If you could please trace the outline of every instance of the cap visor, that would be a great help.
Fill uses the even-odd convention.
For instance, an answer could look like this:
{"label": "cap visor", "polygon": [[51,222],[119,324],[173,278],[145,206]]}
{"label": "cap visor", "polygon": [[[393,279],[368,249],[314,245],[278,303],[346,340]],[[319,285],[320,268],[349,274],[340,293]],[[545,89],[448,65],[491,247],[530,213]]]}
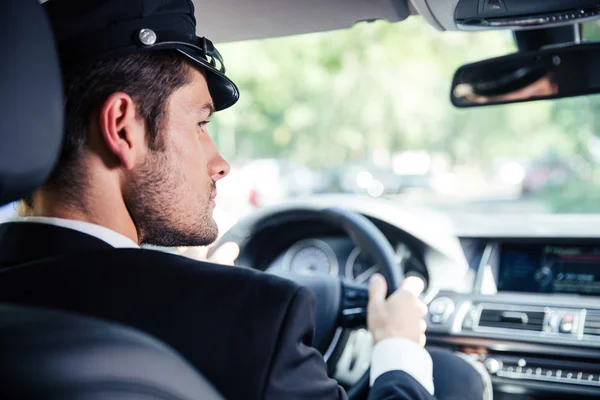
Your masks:
{"label": "cap visor", "polygon": [[216,111],[224,110],[234,105],[239,99],[239,90],[233,81],[231,80],[224,74],[210,64],[198,51],[191,47],[177,48],[176,50],[185,56],[191,61],[206,72],[206,78],[210,94],[211,94]]}

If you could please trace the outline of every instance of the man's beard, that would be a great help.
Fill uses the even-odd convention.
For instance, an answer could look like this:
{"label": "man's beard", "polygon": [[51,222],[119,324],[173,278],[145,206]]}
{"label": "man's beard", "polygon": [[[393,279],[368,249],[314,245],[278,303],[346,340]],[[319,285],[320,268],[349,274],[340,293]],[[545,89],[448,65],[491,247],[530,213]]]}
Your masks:
{"label": "man's beard", "polygon": [[218,228],[212,216],[211,195],[216,190],[214,180],[209,184],[200,197],[193,190],[185,185],[182,174],[178,173],[177,165],[173,165],[168,158],[166,153],[158,151],[150,154],[145,164],[138,169],[127,187],[126,194],[126,205],[138,232],[140,244],[170,247],[183,246],[204,246],[210,244],[216,240],[218,233]]}

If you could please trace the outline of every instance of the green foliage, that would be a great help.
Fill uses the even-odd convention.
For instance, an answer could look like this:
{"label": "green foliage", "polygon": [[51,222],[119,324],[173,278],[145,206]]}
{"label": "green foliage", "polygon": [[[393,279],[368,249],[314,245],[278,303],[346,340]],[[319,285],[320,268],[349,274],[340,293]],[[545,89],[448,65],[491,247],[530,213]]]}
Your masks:
{"label": "green foliage", "polygon": [[454,70],[464,62],[502,54],[513,50],[510,34],[495,32],[476,35],[455,32],[440,34],[417,17],[399,24],[381,22],[358,25],[348,30],[252,42],[228,44],[221,47],[230,75],[241,88],[242,98],[236,107],[217,116],[214,131],[219,142],[227,135],[235,134],[235,149],[229,148],[229,157],[238,160],[262,157],[286,157],[318,167],[327,167],[364,159],[373,149],[384,148],[394,151],[408,149],[448,150],[461,157],[459,149],[466,147],[459,141],[447,148],[453,136],[464,133],[467,140],[482,133],[479,124],[470,122],[474,113],[454,111],[449,103],[449,87]]}
{"label": "green foliage", "polygon": [[575,213],[586,214],[599,212],[598,200],[600,199],[600,183],[596,181],[591,185],[589,181],[585,182],[575,180],[562,187],[551,187],[538,194],[536,197],[544,200],[552,213]]}
{"label": "green foliage", "polygon": [[[287,158],[318,168],[332,168],[342,164],[369,160],[378,148],[389,151],[422,150],[444,154],[455,164],[489,167],[494,159],[505,157],[532,160],[550,152],[563,157],[581,157],[591,163],[587,153],[587,142],[596,134],[600,116],[599,97],[591,97],[459,110],[450,105],[449,94],[453,72],[462,64],[516,51],[510,32],[495,31],[478,33],[438,32],[417,16],[397,24],[382,22],[360,24],[348,30],[258,41],[220,45],[230,76],[241,88],[241,100],[236,106],[215,116],[211,129],[216,141],[226,157],[235,162],[267,157]],[[586,25],[586,36],[600,38],[600,28]]]}

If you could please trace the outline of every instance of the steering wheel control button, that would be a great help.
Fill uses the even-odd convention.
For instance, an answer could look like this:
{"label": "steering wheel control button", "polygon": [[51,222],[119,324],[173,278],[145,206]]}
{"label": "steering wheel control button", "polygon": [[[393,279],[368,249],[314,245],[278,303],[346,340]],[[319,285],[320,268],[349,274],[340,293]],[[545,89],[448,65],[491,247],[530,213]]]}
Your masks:
{"label": "steering wheel control button", "polygon": [[455,305],[452,299],[445,297],[440,297],[435,299],[430,303],[429,307],[430,321],[435,324],[440,324],[446,322],[455,310]]}
{"label": "steering wheel control button", "polygon": [[354,328],[363,326],[366,324],[366,320],[368,300],[368,287],[346,281],[342,281],[342,303],[340,319],[340,325],[345,328]]}

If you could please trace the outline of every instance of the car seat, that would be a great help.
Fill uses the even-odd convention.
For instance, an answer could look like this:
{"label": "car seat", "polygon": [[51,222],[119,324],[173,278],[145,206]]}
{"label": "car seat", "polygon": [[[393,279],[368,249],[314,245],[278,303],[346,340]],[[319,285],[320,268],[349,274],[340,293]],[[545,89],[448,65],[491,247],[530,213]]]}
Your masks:
{"label": "car seat", "polygon": [[[0,399],[157,399],[182,400],[223,398],[185,360],[171,349],[150,336],[125,326],[88,317],[55,310],[23,307],[15,304],[0,304]],[[45,181],[58,157],[62,138],[62,93],[58,63],[48,22],[38,0],[5,0],[0,3],[0,49],[4,57],[0,61],[0,206],[28,195]]]}

